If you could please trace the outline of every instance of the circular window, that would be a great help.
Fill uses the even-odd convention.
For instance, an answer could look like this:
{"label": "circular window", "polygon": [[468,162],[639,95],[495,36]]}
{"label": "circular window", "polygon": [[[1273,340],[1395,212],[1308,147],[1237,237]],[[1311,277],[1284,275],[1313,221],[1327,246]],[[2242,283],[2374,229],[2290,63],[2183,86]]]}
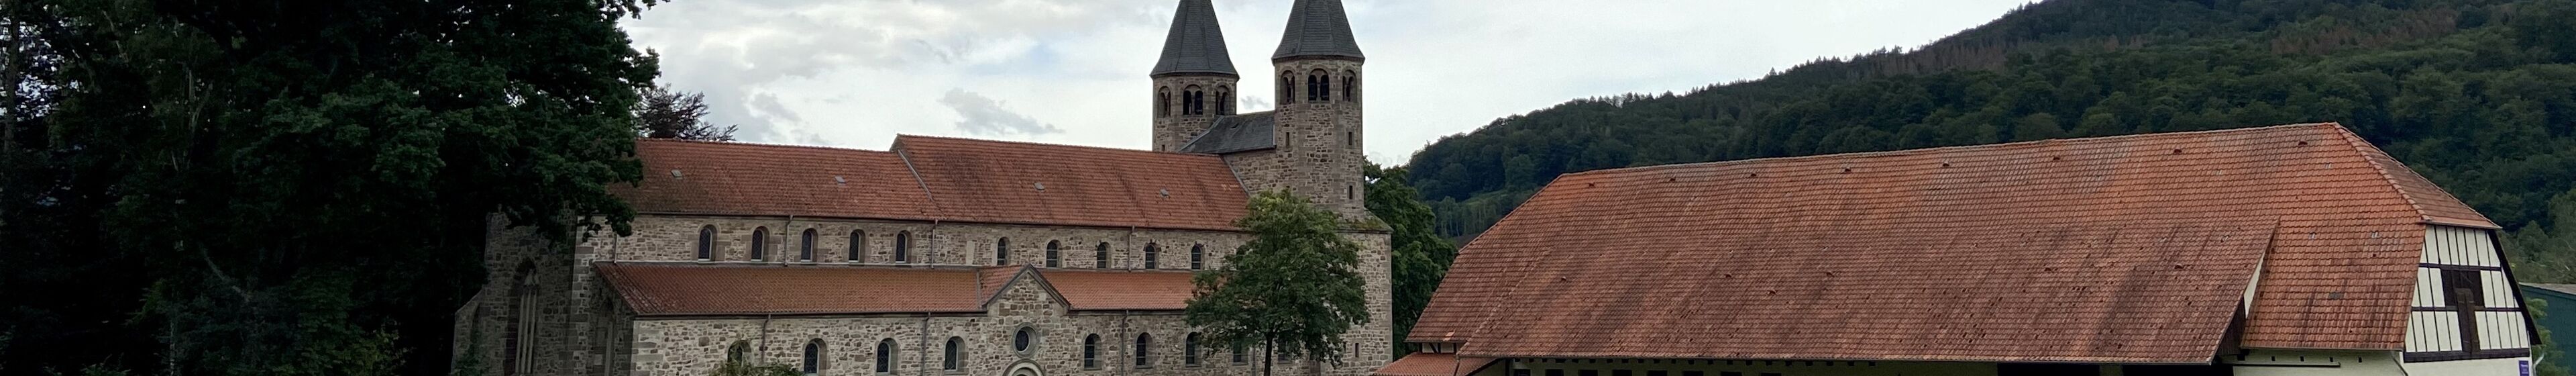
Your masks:
{"label": "circular window", "polygon": [[1016,332],[1013,339],[1013,347],[1016,351],[1025,352],[1030,350],[1033,340],[1033,333],[1031,328],[1022,327]]}

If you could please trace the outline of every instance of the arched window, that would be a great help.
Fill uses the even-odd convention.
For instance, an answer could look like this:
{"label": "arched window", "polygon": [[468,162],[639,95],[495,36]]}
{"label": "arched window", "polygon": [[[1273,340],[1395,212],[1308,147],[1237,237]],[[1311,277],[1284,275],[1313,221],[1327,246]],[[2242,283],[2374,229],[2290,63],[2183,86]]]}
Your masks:
{"label": "arched window", "polygon": [[800,241],[800,251],[799,260],[803,262],[812,262],[816,259],[815,244],[819,239],[817,229],[807,229],[802,233]]}
{"label": "arched window", "polygon": [[802,370],[805,375],[817,375],[821,373],[822,365],[822,358],[824,353],[823,342],[819,339],[814,339],[805,344],[803,356]]}
{"label": "arched window", "polygon": [[1220,86],[1216,88],[1216,94],[1214,97],[1214,103],[1216,111],[1218,115],[1233,115],[1235,112],[1233,108],[1235,104],[1230,88],[1226,86]]}
{"label": "arched window", "polygon": [[1158,88],[1155,101],[1155,116],[1158,118],[1167,117],[1171,114],[1172,100],[1172,94],[1167,86],[1162,88]]}
{"label": "arched window", "polygon": [[1309,102],[1323,103],[1331,101],[1331,97],[1332,86],[1330,74],[1327,72],[1319,69],[1310,73],[1309,78],[1309,93],[1308,98]]}
{"label": "arched window", "polygon": [[1184,361],[1185,365],[1196,366],[1200,364],[1200,358],[1199,333],[1193,332],[1186,335],[1184,341]]}
{"label": "arched window", "polygon": [[943,353],[943,370],[956,371],[962,369],[962,338],[958,337],[951,337],[946,342]]}
{"label": "arched window", "polygon": [[897,263],[907,263],[910,261],[909,256],[910,244],[911,246],[909,231],[902,231],[897,234],[893,252],[893,261]]}
{"label": "arched window", "polygon": [[1190,252],[1189,259],[1190,270],[1201,270],[1204,266],[1205,249],[1204,245],[1194,245]]}
{"label": "arched window", "polygon": [[1081,350],[1082,360],[1082,368],[1087,369],[1099,369],[1098,354],[1098,348],[1100,336],[1096,334],[1090,334],[1085,337]]}
{"label": "arched window", "polygon": [[505,322],[502,345],[504,353],[502,361],[503,375],[520,375],[533,373],[535,369],[535,346],[527,339],[534,337],[538,327],[540,307],[536,293],[539,287],[532,275],[536,270],[533,263],[524,263],[520,266],[516,281],[510,290],[509,313]]}
{"label": "arched window", "polygon": [[1010,265],[1010,259],[1009,238],[997,238],[994,256],[994,265]]}
{"label": "arched window", "polygon": [[767,248],[768,233],[765,227],[757,227],[752,235],[749,254],[749,260],[754,261],[761,261],[765,260]]}
{"label": "arched window", "polygon": [[1280,76],[1277,84],[1278,94],[1278,102],[1283,106],[1293,103],[1295,88],[1292,84],[1294,73],[1283,71]]}
{"label": "arched window", "polygon": [[738,340],[728,347],[726,361],[730,364],[747,364],[749,360],[751,349],[747,341],[740,341]]}
{"label": "arched window", "polygon": [[875,353],[875,372],[881,374],[892,373],[896,358],[895,353],[896,349],[895,340],[888,338],[880,341],[877,346]]}
{"label": "arched window", "polygon": [[1149,368],[1152,366],[1151,359],[1151,334],[1139,334],[1135,341],[1134,356],[1134,368]]}
{"label": "arched window", "polygon": [[711,225],[702,227],[697,243],[697,259],[701,261],[707,261],[713,259],[715,247],[714,245],[717,232],[716,228]]}
{"label": "arched window", "polygon": [[1095,268],[1105,269],[1109,268],[1110,258],[1110,243],[1103,242],[1098,244],[1095,250]]}
{"label": "arched window", "polygon": [[1182,106],[1184,115],[1203,115],[1205,112],[1205,93],[1201,87],[1193,85],[1185,88],[1183,92],[1183,101]]}
{"label": "arched window", "polygon": [[1356,132],[1352,131],[1346,131],[1345,134],[1346,147],[1357,147],[1358,145],[1356,141]]}
{"label": "arched window", "polygon": [[863,262],[865,257],[866,245],[866,238],[864,230],[853,230],[849,236],[846,261],[853,263]]}
{"label": "arched window", "polygon": [[1062,261],[1060,245],[1059,241],[1050,241],[1045,248],[1044,260],[1044,265],[1049,268],[1057,268],[1062,267]]}
{"label": "arched window", "polygon": [[1158,269],[1159,245],[1150,243],[1144,248],[1143,263],[1143,269]]}
{"label": "arched window", "polygon": [[1345,71],[1343,79],[1342,94],[1344,102],[1356,102],[1359,100],[1358,93],[1359,79],[1356,71]]}

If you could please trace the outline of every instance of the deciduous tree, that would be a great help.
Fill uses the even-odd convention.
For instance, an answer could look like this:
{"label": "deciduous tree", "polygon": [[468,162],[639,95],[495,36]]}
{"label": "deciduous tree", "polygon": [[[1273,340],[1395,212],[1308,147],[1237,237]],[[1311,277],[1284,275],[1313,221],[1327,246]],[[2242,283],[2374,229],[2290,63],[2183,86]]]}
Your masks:
{"label": "deciduous tree", "polygon": [[1363,279],[1357,268],[1361,246],[1340,234],[1343,223],[1336,214],[1316,207],[1304,199],[1282,190],[1256,194],[1249,204],[1249,214],[1235,223],[1255,237],[1229,256],[1221,268],[1201,272],[1193,279],[1198,292],[1188,301],[1185,316],[1190,325],[1202,327],[1209,341],[1244,348],[1258,343],[1266,352],[1263,374],[1268,374],[1282,356],[1329,362],[1345,357],[1343,336],[1351,327],[1368,321]]}

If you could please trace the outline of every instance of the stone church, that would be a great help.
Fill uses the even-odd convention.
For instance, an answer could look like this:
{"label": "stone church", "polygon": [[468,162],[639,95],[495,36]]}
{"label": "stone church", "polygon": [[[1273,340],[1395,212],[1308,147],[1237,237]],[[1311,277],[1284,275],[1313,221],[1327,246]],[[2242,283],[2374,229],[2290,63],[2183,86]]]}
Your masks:
{"label": "stone church", "polygon": [[[1151,80],[1152,151],[901,135],[887,151],[695,141],[638,140],[636,152],[647,172],[642,183],[609,188],[636,209],[633,236],[586,236],[569,245],[494,222],[484,261],[491,272],[486,287],[455,313],[457,366],[486,375],[707,375],[726,362],[791,367],[809,375],[1239,375],[1259,372],[1261,351],[1210,343],[1182,320],[1193,271],[1219,267],[1250,236],[1234,226],[1252,193],[1285,189],[1352,220],[1368,220],[1362,196],[1362,55],[1339,0],[1297,0],[1274,59],[1281,106],[1270,112],[1236,113],[1239,80],[1210,0],[1183,0]],[[1343,337],[1352,348],[1340,361],[1285,360],[1282,374],[1361,375],[1387,364],[1391,354],[1387,233],[1349,229],[1344,235],[1365,246],[1360,265],[1372,320]]]}

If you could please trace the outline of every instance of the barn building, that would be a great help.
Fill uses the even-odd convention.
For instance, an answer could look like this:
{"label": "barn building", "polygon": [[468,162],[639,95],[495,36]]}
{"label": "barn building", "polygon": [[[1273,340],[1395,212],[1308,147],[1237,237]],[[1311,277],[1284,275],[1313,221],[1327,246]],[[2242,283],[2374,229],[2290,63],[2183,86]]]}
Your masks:
{"label": "barn building", "polygon": [[1563,175],[1466,247],[1407,341],[1424,349],[1375,372],[1385,376],[1480,375],[1490,376],[2389,375],[2504,376],[2528,374],[2534,334],[2497,242],[2497,225],[2369,143],[2335,123],[1629,168]]}

